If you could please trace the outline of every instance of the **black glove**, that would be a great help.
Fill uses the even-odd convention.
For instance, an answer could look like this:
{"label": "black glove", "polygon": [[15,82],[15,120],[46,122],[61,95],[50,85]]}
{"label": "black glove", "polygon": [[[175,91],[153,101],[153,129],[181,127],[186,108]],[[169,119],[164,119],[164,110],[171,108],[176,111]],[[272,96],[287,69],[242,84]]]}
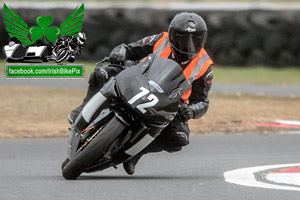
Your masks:
{"label": "black glove", "polygon": [[193,109],[186,105],[181,105],[179,108],[179,113],[180,117],[183,122],[186,122],[191,119],[194,118],[195,114],[193,110]]}
{"label": "black glove", "polygon": [[114,64],[124,64],[124,63],[127,59],[127,49],[125,48],[125,44],[122,44],[118,46],[113,49],[109,57],[111,63]]}

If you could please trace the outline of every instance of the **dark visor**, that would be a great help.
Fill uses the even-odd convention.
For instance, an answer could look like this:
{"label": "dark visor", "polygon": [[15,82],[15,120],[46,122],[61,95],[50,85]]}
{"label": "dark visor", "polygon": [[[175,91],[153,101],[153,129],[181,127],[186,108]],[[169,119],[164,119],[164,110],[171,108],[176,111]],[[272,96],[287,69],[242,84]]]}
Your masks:
{"label": "dark visor", "polygon": [[170,42],[179,50],[186,53],[199,53],[203,45],[203,42],[205,33],[204,31],[202,35],[201,33],[199,37],[199,33],[198,32],[197,36],[192,33],[180,33],[173,30],[171,30],[170,37]]}

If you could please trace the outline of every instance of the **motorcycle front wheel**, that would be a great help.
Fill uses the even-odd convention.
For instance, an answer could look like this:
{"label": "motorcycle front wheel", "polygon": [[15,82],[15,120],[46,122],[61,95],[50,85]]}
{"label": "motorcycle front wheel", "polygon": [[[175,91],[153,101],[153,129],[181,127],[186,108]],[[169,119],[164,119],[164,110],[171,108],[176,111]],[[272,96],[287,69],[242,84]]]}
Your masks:
{"label": "motorcycle front wheel", "polygon": [[63,167],[62,172],[63,177],[68,180],[73,180],[77,178],[83,172],[89,167],[93,165],[96,161],[100,159],[110,146],[117,138],[123,131],[127,126],[122,122],[115,116],[114,116],[93,139],[93,140],[88,143],[87,146],[80,151],[76,153],[74,157]]}

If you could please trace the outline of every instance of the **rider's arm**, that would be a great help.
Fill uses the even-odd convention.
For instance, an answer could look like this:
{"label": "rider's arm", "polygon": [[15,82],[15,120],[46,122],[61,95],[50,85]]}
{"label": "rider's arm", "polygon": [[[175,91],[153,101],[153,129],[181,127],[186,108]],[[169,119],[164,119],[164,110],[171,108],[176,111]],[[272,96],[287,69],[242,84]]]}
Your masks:
{"label": "rider's arm", "polygon": [[128,44],[126,48],[127,50],[127,56],[128,60],[132,60],[134,61],[139,60],[147,56],[152,53],[153,53],[153,49],[157,41],[162,37],[163,33],[160,33],[160,34],[149,36],[142,39],[136,42]]}
{"label": "rider's arm", "polygon": [[207,111],[209,106],[208,94],[210,90],[212,84],[213,74],[212,67],[210,66],[204,75],[198,79],[193,82],[192,87],[192,92],[189,98],[190,103],[188,107],[192,109],[194,112],[194,119],[202,117]]}
{"label": "rider's arm", "polygon": [[125,60],[129,60],[136,61],[141,59],[147,56],[152,53],[156,42],[161,38],[163,34],[159,34],[155,35],[147,37],[146,37],[136,42],[128,44],[129,45],[123,44],[119,45],[113,49],[110,55],[111,62],[112,61],[116,63],[121,61],[124,62]]}

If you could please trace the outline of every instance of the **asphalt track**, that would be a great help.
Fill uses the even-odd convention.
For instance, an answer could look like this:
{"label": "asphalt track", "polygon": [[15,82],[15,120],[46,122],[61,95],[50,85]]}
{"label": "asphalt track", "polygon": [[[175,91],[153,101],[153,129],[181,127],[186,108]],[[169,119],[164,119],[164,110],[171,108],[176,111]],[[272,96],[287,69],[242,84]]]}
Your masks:
{"label": "asphalt track", "polygon": [[[261,95],[289,96],[294,97],[300,97],[300,86],[291,86],[269,85],[246,85],[224,84],[217,84],[213,83],[211,92],[232,93],[241,93]],[[86,80],[74,80],[69,79],[65,80],[51,79],[45,80],[47,79],[0,79],[0,85],[13,86],[21,86],[45,88],[53,88],[76,89],[86,89],[88,85]]]}
{"label": "asphalt track", "polygon": [[289,191],[241,186],[225,182],[223,172],[240,168],[268,165],[291,163],[299,163],[300,146],[299,142],[300,136],[296,134],[270,134],[216,135],[201,135],[191,137],[191,143],[180,152],[171,154],[165,152],[145,155],[138,164],[136,174],[129,177],[120,166],[117,170],[111,169],[91,174],[84,174],[78,180],[72,181],[64,180],[61,175],[60,164],[66,155],[66,138],[22,139],[6,139],[0,140],[0,199],[6,200],[23,199],[51,200],[56,199],[72,200],[81,199],[107,199],[112,200],[119,199],[142,200],[165,199],[180,200],[184,199],[211,200],[253,200],[262,199],[266,200],[299,199],[299,191]]}

